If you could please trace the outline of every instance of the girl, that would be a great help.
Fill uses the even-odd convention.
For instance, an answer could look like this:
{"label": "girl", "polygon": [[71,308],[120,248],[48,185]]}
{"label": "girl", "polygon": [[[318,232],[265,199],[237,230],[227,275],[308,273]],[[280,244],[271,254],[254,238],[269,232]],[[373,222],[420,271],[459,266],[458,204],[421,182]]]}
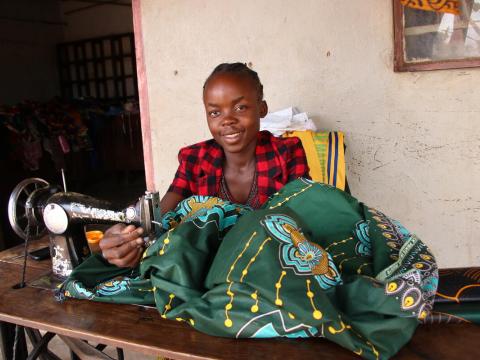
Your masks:
{"label": "girl", "polygon": [[[259,208],[273,194],[289,182],[300,177],[309,177],[309,171],[304,151],[299,138],[275,138],[268,132],[259,132],[261,118],[267,115],[268,109],[267,103],[263,98],[263,86],[256,72],[241,63],[225,63],[217,66],[205,82],[203,89],[203,98],[208,126],[213,138],[181,149],[179,153],[179,166],[173,181],[161,202],[162,213],[173,210],[180,201],[192,195],[206,195],[215,196],[236,203],[245,204],[255,209]],[[142,229],[118,224],[108,230],[100,244],[103,255],[109,262],[121,267],[131,267],[137,264],[143,250]]]}

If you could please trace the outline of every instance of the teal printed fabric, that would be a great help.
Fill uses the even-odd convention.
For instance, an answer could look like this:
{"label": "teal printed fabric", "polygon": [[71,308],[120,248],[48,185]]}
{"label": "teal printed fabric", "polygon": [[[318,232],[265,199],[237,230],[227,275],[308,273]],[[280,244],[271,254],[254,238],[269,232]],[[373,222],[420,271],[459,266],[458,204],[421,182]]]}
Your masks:
{"label": "teal printed fabric", "polygon": [[165,232],[145,252],[138,269],[120,269],[106,263],[100,256],[93,256],[76,268],[63,287],[65,296],[107,302],[155,305],[163,318],[186,322],[199,331],[216,336],[239,338],[260,338],[287,337],[291,338],[324,337],[368,359],[383,359],[391,357],[411,338],[419,322],[423,321],[432,309],[434,295],[438,284],[438,269],[434,258],[427,246],[400,224],[377,210],[368,207],[342,191],[330,186],[299,178],[288,184],[270,199],[260,210],[252,211],[247,207],[230,203],[214,197],[193,196],[180,203],[176,210],[165,214],[163,221]]}

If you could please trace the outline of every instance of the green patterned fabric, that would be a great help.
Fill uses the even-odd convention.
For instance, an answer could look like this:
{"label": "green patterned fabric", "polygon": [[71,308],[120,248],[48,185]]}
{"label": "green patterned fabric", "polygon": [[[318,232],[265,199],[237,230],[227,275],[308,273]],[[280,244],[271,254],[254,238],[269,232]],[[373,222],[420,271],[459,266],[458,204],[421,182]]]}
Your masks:
{"label": "green patterned fabric", "polygon": [[435,303],[433,309],[429,315],[425,320],[425,324],[440,324],[463,323],[474,323],[480,325],[480,301],[474,302],[452,303]]}
{"label": "green patterned fabric", "polygon": [[167,213],[163,220],[166,231],[146,250],[138,270],[125,270],[109,265],[99,256],[92,256],[76,268],[63,287],[66,296],[118,303],[154,304],[164,318],[186,322],[198,330],[212,335],[237,338],[304,337],[324,337],[368,359],[390,358],[409,340],[419,323],[430,312],[438,280],[438,272],[434,257],[423,243],[400,224],[334,187],[299,178],[287,185],[267,202],[262,209],[255,211],[211,197],[194,196],[183,201],[174,212]]}

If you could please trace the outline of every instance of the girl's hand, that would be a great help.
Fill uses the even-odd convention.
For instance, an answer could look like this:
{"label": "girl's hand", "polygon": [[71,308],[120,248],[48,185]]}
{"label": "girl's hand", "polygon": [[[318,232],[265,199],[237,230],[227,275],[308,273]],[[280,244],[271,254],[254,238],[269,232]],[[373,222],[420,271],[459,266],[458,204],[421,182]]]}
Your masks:
{"label": "girl's hand", "polygon": [[103,238],[99,244],[102,252],[102,256],[110,263],[120,267],[134,267],[138,264],[143,252],[144,248],[143,249],[144,242],[141,236],[143,232],[142,228],[137,228],[133,225],[117,224],[108,229],[104,234]]}

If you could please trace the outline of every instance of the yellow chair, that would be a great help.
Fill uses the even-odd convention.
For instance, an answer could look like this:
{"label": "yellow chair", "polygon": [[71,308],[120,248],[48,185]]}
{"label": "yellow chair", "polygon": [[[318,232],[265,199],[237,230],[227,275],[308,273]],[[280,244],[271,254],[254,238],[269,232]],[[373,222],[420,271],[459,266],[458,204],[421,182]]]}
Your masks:
{"label": "yellow chair", "polygon": [[307,160],[310,170],[310,176],[312,180],[328,184],[348,192],[348,186],[346,183],[346,174],[344,144],[344,135],[342,132],[334,131],[315,132],[308,130],[306,131],[294,131],[283,134],[284,137],[298,137],[301,141],[306,154]]}

